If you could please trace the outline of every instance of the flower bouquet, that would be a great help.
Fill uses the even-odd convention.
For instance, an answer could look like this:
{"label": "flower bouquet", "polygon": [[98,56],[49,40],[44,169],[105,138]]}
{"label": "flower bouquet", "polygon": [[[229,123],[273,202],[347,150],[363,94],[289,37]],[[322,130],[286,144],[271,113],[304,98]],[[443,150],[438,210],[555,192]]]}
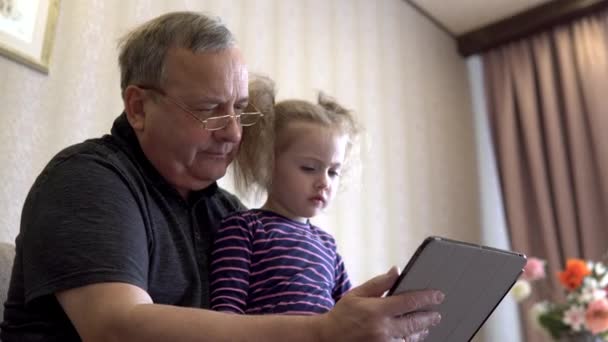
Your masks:
{"label": "flower bouquet", "polygon": [[[600,262],[594,262],[577,259],[568,259],[564,270],[558,272],[557,278],[566,291],[566,301],[560,302],[542,301],[533,305],[531,309],[531,318],[556,340],[573,340],[575,336],[582,340],[595,341],[608,341],[608,300],[607,296],[608,284],[608,273],[606,267]],[[545,277],[546,262],[532,256],[528,261],[520,278],[513,287],[512,293],[517,301],[521,301],[528,297],[532,290],[532,284]]]}

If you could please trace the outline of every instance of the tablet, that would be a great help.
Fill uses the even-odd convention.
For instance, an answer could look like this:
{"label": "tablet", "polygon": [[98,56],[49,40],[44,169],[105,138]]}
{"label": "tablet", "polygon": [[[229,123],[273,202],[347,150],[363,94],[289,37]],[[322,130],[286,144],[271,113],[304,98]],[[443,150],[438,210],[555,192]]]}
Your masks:
{"label": "tablet", "polygon": [[396,294],[411,290],[436,289],[441,290],[446,296],[442,304],[427,309],[439,312],[443,318],[438,325],[431,328],[425,342],[459,342],[470,341],[516,281],[521,273],[526,262],[526,256],[519,253],[433,236],[426,238],[416,251],[387,295]]}

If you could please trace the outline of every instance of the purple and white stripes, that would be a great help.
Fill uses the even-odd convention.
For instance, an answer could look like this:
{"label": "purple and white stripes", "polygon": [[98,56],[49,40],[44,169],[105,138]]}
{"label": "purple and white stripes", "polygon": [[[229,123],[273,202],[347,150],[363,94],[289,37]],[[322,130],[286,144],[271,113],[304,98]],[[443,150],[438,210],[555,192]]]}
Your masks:
{"label": "purple and white stripes", "polygon": [[331,309],[335,303],[351,286],[340,255],[336,251],[335,241],[332,236],[313,225],[296,222],[271,212],[257,209],[235,214],[224,219],[220,228],[216,233],[212,254],[211,275],[211,305],[214,310],[251,314],[279,313],[284,314],[306,314],[323,313]]}

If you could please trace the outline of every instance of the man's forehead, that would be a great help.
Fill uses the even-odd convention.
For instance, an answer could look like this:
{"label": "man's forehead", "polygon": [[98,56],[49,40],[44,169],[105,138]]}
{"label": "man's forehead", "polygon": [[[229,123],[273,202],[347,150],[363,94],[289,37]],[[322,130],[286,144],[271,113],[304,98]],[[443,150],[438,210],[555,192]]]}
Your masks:
{"label": "man's forehead", "polygon": [[248,97],[248,69],[238,48],[234,47],[216,52],[193,52],[186,49],[177,49],[169,56],[169,83],[175,84],[187,92],[202,92],[212,100],[222,102],[232,99],[239,101]]}

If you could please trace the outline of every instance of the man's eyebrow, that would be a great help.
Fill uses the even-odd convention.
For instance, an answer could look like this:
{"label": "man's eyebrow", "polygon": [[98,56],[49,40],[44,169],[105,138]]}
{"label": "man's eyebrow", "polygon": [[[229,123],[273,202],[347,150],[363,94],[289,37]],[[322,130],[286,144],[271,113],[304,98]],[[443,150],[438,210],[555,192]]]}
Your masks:
{"label": "man's eyebrow", "polygon": [[[219,97],[207,96],[202,96],[197,98],[195,102],[199,104],[206,103],[222,104],[226,102],[225,99]],[[249,97],[245,97],[235,100],[235,104],[245,104],[245,105],[249,103]]]}
{"label": "man's eyebrow", "polygon": [[222,103],[223,101],[219,98],[218,98],[211,96],[193,96],[191,101],[197,104],[213,104]]}

